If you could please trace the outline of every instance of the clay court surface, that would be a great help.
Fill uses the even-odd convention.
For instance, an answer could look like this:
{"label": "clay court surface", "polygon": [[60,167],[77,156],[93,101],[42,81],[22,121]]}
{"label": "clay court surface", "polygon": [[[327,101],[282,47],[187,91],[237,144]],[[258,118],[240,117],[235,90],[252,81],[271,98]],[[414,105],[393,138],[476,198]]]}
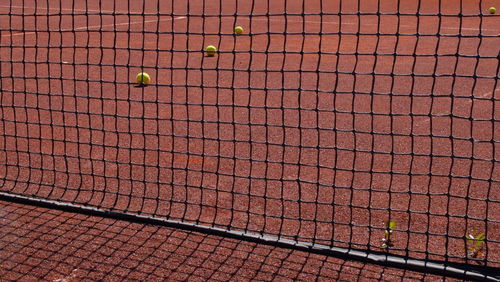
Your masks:
{"label": "clay court surface", "polygon": [[[269,281],[312,280],[329,281],[333,280],[346,281],[389,281],[416,280],[435,281],[444,277],[391,268],[387,268],[329,257],[267,246],[226,238],[154,226],[146,226],[132,223],[38,208],[5,202],[1,202],[2,227],[0,231],[0,247],[2,251],[0,262],[0,273],[3,280],[16,280],[31,281],[35,280],[64,281],[97,280],[105,281],[138,280],[200,281],[209,279],[213,281]],[[457,281],[448,278],[444,281]]]}
{"label": "clay court surface", "polygon": [[[465,233],[473,227],[487,234],[488,248],[484,258],[490,266],[500,266],[500,244],[499,97],[500,26],[497,16],[478,17],[496,1],[462,1],[462,8],[448,1],[362,1],[359,7],[357,1],[201,1],[103,1],[16,1],[0,4],[0,88],[0,190],[40,198],[253,233],[257,232],[296,240],[336,246],[379,250],[386,220],[396,220],[394,254],[464,262]],[[138,225],[35,209],[64,221],[88,221],[109,228],[109,247],[122,228],[141,238],[160,233],[174,239],[181,235],[178,247],[195,242],[188,250],[198,254],[203,246],[231,244],[230,251],[246,253],[249,258],[254,249],[311,263],[336,264],[335,259],[150,226],[151,231],[142,231]],[[33,208],[4,204],[15,221],[34,212]],[[143,70],[151,75],[152,83],[146,87],[135,87],[135,75]],[[204,57],[203,48],[213,44],[219,49],[216,57]],[[32,225],[27,226],[49,235],[51,226]],[[239,24],[245,33],[235,37],[232,29]],[[146,255],[156,257],[156,249]]]}

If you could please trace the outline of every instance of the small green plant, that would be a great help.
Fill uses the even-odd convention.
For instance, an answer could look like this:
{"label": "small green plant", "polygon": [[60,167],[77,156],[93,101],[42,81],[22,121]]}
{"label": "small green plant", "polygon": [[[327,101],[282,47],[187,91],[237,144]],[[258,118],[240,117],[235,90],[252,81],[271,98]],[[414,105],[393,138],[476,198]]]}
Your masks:
{"label": "small green plant", "polygon": [[467,254],[468,257],[473,258],[478,258],[482,256],[484,248],[486,235],[483,231],[483,233],[478,233],[474,227],[473,227],[471,231],[466,234],[467,244],[466,248]]}
{"label": "small green plant", "polygon": [[385,222],[384,238],[380,241],[382,241],[382,248],[383,248],[387,249],[394,246],[392,239],[393,231],[396,227],[396,221],[390,221],[390,220]]}

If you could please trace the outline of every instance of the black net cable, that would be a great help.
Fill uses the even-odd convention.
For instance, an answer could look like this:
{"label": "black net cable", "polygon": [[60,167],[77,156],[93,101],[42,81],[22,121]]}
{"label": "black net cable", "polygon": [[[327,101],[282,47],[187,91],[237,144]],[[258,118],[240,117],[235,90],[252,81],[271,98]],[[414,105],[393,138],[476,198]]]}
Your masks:
{"label": "black net cable", "polygon": [[[500,266],[500,175],[498,162],[500,46],[498,15],[492,8],[494,1],[407,1],[243,0],[148,1],[10,0],[0,5],[0,197],[56,204],[134,218],[138,217],[246,237],[322,249],[382,253],[414,259],[496,268]],[[136,74],[145,72],[152,78],[147,86],[136,84]],[[213,57],[204,50],[209,44],[218,49]],[[243,34],[235,34],[235,26],[243,27]]]}

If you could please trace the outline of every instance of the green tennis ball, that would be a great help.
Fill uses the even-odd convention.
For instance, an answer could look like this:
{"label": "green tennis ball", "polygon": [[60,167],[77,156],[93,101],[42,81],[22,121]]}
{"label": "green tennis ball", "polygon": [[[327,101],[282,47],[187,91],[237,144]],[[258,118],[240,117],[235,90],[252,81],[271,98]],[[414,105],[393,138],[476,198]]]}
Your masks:
{"label": "green tennis ball", "polygon": [[141,85],[145,85],[149,84],[151,80],[150,76],[146,73],[145,72],[141,72],[137,74],[136,79],[137,83]]}
{"label": "green tennis ball", "polygon": [[208,46],[207,46],[205,50],[207,55],[207,56],[211,57],[215,55],[217,51],[217,48],[215,46],[211,45],[210,45]]}
{"label": "green tennis ball", "polygon": [[241,26],[236,26],[234,30],[234,32],[238,35],[242,34],[244,30],[243,29]]}
{"label": "green tennis ball", "polygon": [[494,7],[490,7],[489,10],[490,15],[491,14],[495,14],[496,12],[496,8]]}

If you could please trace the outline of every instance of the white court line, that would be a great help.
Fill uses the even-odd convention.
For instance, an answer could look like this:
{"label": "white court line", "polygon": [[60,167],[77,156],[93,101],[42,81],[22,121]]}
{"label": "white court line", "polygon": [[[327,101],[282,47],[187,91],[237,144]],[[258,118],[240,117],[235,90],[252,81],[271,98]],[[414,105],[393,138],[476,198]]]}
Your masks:
{"label": "white court line", "polygon": [[[472,103],[474,97],[480,98],[484,98],[490,94],[492,95],[491,99],[495,98],[494,97],[495,92],[500,91],[500,88],[496,88],[498,89],[493,90],[493,92],[486,92],[482,94],[479,94],[465,101],[467,103]],[[428,115],[427,119],[421,121],[414,124],[414,128],[416,128],[424,125],[425,124],[430,122],[431,117],[429,116]]]}
{"label": "white court line", "polygon": [[30,10],[34,9],[39,10],[37,9],[47,10],[66,11],[85,12],[97,12],[112,13],[117,11],[105,10],[101,10],[87,9],[89,10],[81,9],[77,9],[63,8],[61,9],[57,7],[48,7],[50,8],[44,7],[32,7],[18,6],[14,6],[0,5],[1,8],[10,8],[21,9]]}
{"label": "white court line", "polygon": [[479,94],[473,97],[470,98],[473,98],[475,97],[480,98],[484,98],[489,95],[491,94],[492,97],[490,98],[494,98],[495,96],[495,92],[500,91],[500,88],[496,88],[498,89],[495,89],[491,92],[486,92],[482,94]]}
{"label": "white court line", "polygon": [[[288,20],[285,22],[301,23],[305,22],[308,23],[327,24],[331,24],[340,25],[338,22],[330,21],[313,21],[307,20],[303,21],[295,20]],[[277,21],[284,22],[286,21],[283,19],[267,19],[255,18],[257,19],[252,19],[252,21]],[[458,31],[460,27],[440,27],[439,30],[451,30]],[[480,29],[478,28],[471,28],[463,27],[459,30],[473,31],[477,31]],[[342,23],[341,25],[356,26],[358,25],[358,23],[348,22],[346,23]],[[413,28],[416,26],[410,25],[398,25],[399,28]],[[366,26],[378,26],[379,24],[369,23],[364,23],[361,25]],[[488,31],[499,30],[497,29],[489,29],[483,28],[482,31]],[[422,27],[422,24],[420,24],[419,27]],[[381,26],[385,24],[381,24],[380,23]],[[245,19],[248,20],[250,19]]]}
{"label": "white court line", "polygon": [[491,98],[488,99],[494,99],[495,97],[495,92],[500,91],[500,88],[496,88],[498,89],[495,89],[491,92],[487,92],[480,94],[474,95],[476,96],[466,97],[458,97],[461,98],[471,98],[466,101],[466,102],[471,103],[474,98],[485,98],[491,94]]}
{"label": "white court line", "polygon": [[[54,31],[61,32],[68,32],[78,30],[83,30],[96,31],[100,31],[98,30],[91,30],[95,28],[109,27],[113,27],[129,25],[134,25],[139,24],[156,22],[171,21],[172,19],[161,19],[159,20],[154,20],[142,21],[130,22],[114,24],[101,25],[89,26],[85,26],[72,29],[68,29],[56,30]],[[2,35],[1,37],[10,37],[22,35],[29,35],[39,33],[39,32],[21,32],[19,33]],[[177,17],[173,19],[175,20],[185,19],[187,17]],[[39,31],[42,32],[48,32],[46,31]]]}
{"label": "white court line", "polygon": [[[117,11],[105,10],[94,10],[74,9],[64,8],[60,9],[56,7],[55,8],[37,7],[35,8],[38,9],[50,10],[65,11],[90,12],[99,12],[112,13]],[[337,21],[316,21],[306,20],[302,21],[294,20],[288,20],[285,22],[301,23],[305,22],[306,23],[331,24],[341,25]],[[451,30],[455,31],[459,30],[472,31],[477,31],[481,29],[477,28],[473,28],[461,27],[463,28],[455,27],[440,27],[439,30]],[[277,21],[284,22],[284,19],[266,19],[256,18],[251,21]],[[19,9],[23,8],[28,9],[33,9],[36,7],[11,6],[4,5],[0,7],[8,8],[10,7]],[[399,28],[413,28],[416,26],[410,25],[399,25]],[[358,25],[358,23],[346,22],[341,24],[350,26],[353,25]],[[380,24],[369,23],[365,23],[362,25],[369,26],[377,26]],[[487,31],[492,31],[497,29],[488,29],[484,28],[480,30]],[[249,16],[239,16],[239,18],[244,18]],[[250,20],[248,17],[246,20]],[[178,17],[181,18],[186,18],[184,17]]]}

